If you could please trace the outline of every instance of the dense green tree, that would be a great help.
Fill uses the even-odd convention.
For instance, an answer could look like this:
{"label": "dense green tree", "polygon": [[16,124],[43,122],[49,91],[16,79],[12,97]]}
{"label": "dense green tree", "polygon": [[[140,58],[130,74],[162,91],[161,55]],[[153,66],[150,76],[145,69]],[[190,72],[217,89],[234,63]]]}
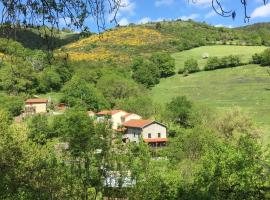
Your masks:
{"label": "dense green tree", "polygon": [[262,59],[262,55],[257,53],[255,53],[252,57],[252,63],[255,64],[261,64]]}
{"label": "dense green tree", "polygon": [[235,108],[218,117],[217,118],[215,123],[215,127],[214,127],[221,136],[227,139],[231,140],[235,140],[244,134],[244,135],[248,135],[254,137],[252,138],[256,138],[260,137],[260,132],[259,130],[252,121],[248,114],[244,113],[243,114],[239,108]]}
{"label": "dense green tree", "polygon": [[22,97],[18,96],[10,96],[3,94],[1,94],[0,97],[0,108],[5,110],[9,112],[13,117],[16,116],[20,115],[23,109],[24,102]]}
{"label": "dense green tree", "polygon": [[49,92],[53,90],[53,91],[57,91],[61,88],[62,84],[63,84],[60,76],[54,69],[48,68],[46,69],[45,69],[41,75],[39,83],[40,84],[39,89],[42,92]]}
{"label": "dense green tree", "polygon": [[83,199],[92,199],[89,195],[89,190],[94,189],[94,200],[99,192],[103,192],[104,186],[104,179],[111,162],[110,152],[113,147],[112,141],[112,135],[109,124],[105,123],[100,123],[94,124],[94,123],[84,110],[71,109],[63,115],[57,117],[57,122],[54,123],[54,129],[58,135],[62,137],[63,141],[67,142],[69,147],[67,151],[69,152],[71,157],[67,157],[66,162],[72,166],[72,173],[76,176],[78,176],[79,183],[82,193],[77,196]]}
{"label": "dense green tree", "polygon": [[205,70],[213,70],[223,68],[232,67],[236,67],[241,65],[240,57],[238,56],[232,55],[228,55],[230,56],[225,56],[220,58],[216,57],[210,57],[207,61],[207,62],[205,66]]}
{"label": "dense green tree", "polygon": [[140,115],[144,117],[145,118],[149,118],[155,114],[156,109],[153,101],[150,97],[145,94],[146,95],[141,95],[128,98],[117,102],[116,107],[120,109],[120,108],[129,112],[135,113]]}
{"label": "dense green tree", "polygon": [[169,55],[171,54],[160,52],[152,55],[150,60],[157,66],[158,66],[160,73],[161,78],[172,76],[174,73],[175,75],[175,62],[174,58],[173,58]]}
{"label": "dense green tree", "polygon": [[165,113],[165,118],[170,121],[170,120],[179,125],[184,127],[188,127],[192,125],[191,123],[192,109],[192,103],[184,96],[180,96],[173,98],[168,104],[167,102]]}
{"label": "dense green tree", "polygon": [[234,144],[222,143],[218,143],[210,149],[208,151],[202,160],[202,164],[196,176],[196,181],[199,187],[196,191],[202,191],[204,195],[204,199],[265,199],[267,194],[267,188],[269,188],[269,173],[265,170],[266,164],[260,147],[253,138],[246,136],[242,136]]}
{"label": "dense green tree", "polygon": [[138,95],[140,91],[138,85],[132,80],[123,77],[119,75],[111,75],[107,74],[109,75],[105,75],[98,80],[97,87],[103,94],[107,101],[111,103],[112,107],[114,106],[116,101],[119,100],[126,98],[130,98],[129,97]]}
{"label": "dense green tree", "polygon": [[77,78],[73,78],[73,79],[66,83],[62,90],[63,94],[62,100],[61,101],[73,107],[74,106],[83,106],[88,109],[90,109],[96,111],[109,107],[107,102],[103,96],[93,85],[89,84],[85,81]]}
{"label": "dense green tree", "polygon": [[191,73],[197,72],[201,70],[199,69],[197,60],[196,60],[192,58],[187,60],[186,60],[184,64],[184,72]]}
{"label": "dense green tree", "polygon": [[261,65],[264,66],[270,66],[270,48],[266,49],[261,55]]}
{"label": "dense green tree", "polygon": [[207,70],[211,70],[218,69],[220,65],[220,63],[218,57],[209,57],[206,64],[204,69]]}
{"label": "dense green tree", "polygon": [[159,83],[160,76],[160,72],[158,66],[157,66],[152,62],[148,60],[144,60],[143,63],[138,66],[137,67],[133,72],[133,74],[132,76],[135,81],[142,84],[148,88],[150,88]]}
{"label": "dense green tree", "polygon": [[49,126],[47,116],[38,114],[40,115],[37,115],[33,116],[29,119],[28,126],[29,130],[28,137],[29,139],[38,144],[45,145],[48,140],[49,139],[53,137],[52,131]]}
{"label": "dense green tree", "polygon": [[0,75],[0,87],[2,88],[9,93],[12,94],[18,95],[20,93],[24,93],[31,94],[35,93],[37,86],[37,75],[33,69],[26,62],[19,58],[14,58],[16,61],[13,62],[17,64],[6,64],[4,68],[1,70]]}

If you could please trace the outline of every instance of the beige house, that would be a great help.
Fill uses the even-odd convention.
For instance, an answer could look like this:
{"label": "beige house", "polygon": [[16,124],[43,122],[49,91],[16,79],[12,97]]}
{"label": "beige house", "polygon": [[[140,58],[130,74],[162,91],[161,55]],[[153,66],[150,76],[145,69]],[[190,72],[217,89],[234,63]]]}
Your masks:
{"label": "beige house", "polygon": [[106,110],[96,113],[97,121],[102,121],[106,119],[109,119],[112,124],[112,129],[116,130],[120,127],[121,127],[123,123],[131,119],[141,119],[141,116],[137,115],[138,114],[129,113],[125,111],[121,110]]}
{"label": "beige house", "polygon": [[121,120],[122,122],[123,123],[124,123],[130,120],[138,120],[143,118],[141,116],[134,113],[127,113],[126,115],[122,116]]}
{"label": "beige house", "polygon": [[88,111],[87,113],[90,118],[94,118],[96,114],[96,113],[92,111]]}
{"label": "beige house", "polygon": [[145,141],[143,142],[149,143],[150,146],[156,146],[154,147],[164,146],[168,140],[167,137],[167,130],[166,126],[156,121],[150,120],[144,120],[138,119],[140,120],[130,120],[124,123],[123,122],[123,127],[125,127],[125,131],[123,136],[123,140],[125,141],[134,142],[138,143],[139,142],[141,138]]}
{"label": "beige house", "polygon": [[43,99],[37,98],[35,99],[30,99],[26,100],[25,105],[25,113],[28,114],[45,113],[47,112],[48,100],[49,99]]}

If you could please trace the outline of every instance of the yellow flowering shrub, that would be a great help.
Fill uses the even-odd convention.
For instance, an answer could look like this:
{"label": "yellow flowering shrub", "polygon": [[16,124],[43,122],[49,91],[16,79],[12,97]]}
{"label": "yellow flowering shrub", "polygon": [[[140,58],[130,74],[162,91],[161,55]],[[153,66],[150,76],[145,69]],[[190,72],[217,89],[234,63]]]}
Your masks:
{"label": "yellow flowering shrub", "polygon": [[108,45],[112,44],[113,45],[127,45],[136,46],[152,44],[159,43],[163,41],[164,41],[164,37],[157,31],[150,29],[139,27],[127,27],[123,28],[120,28],[105,32],[103,34],[90,36],[89,38],[82,39],[74,43],[67,45],[66,48],[72,49],[76,48],[80,48],[92,43],[100,44],[98,43],[100,43]]}

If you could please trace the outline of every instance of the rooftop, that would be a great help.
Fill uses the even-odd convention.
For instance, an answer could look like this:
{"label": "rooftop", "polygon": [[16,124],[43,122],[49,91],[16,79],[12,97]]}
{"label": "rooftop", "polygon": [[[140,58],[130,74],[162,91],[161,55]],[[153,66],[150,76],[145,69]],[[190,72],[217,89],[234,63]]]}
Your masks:
{"label": "rooftop", "polygon": [[48,99],[34,98],[36,99],[28,99],[25,101],[27,104],[38,103],[48,103]]}
{"label": "rooftop", "polygon": [[104,110],[99,112],[98,111],[97,115],[113,115],[119,112],[126,112],[122,110]]}
{"label": "rooftop", "polygon": [[150,143],[161,142],[167,142],[168,140],[168,138],[147,138],[149,139],[144,139],[144,142]]}
{"label": "rooftop", "polygon": [[152,120],[130,120],[124,123],[123,124],[124,127],[129,127],[142,128],[149,124],[150,124],[155,121]]}

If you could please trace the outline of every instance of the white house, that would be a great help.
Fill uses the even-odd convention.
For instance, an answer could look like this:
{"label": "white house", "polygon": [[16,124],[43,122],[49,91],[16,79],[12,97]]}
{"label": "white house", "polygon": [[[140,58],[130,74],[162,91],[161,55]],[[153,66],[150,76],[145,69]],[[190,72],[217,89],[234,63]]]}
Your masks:
{"label": "white house", "polygon": [[126,115],[122,116],[122,117],[121,119],[122,123],[126,122],[130,120],[138,120],[143,118],[141,116],[134,113],[127,113]]}
{"label": "white house", "polygon": [[25,112],[28,114],[45,113],[47,112],[48,100],[49,99],[43,99],[37,98],[35,99],[30,99],[26,100],[25,105]]}
{"label": "white house", "polygon": [[133,113],[129,113],[123,110],[103,110],[103,111],[96,113],[97,121],[102,121],[106,119],[107,118],[112,124],[112,129],[116,130],[120,127],[121,127],[123,123],[131,119],[141,119],[141,116],[138,115]]}
{"label": "white house", "polygon": [[167,130],[166,126],[156,121],[150,120],[144,120],[138,119],[140,120],[130,120],[122,124],[125,129],[126,129],[124,133],[123,138],[125,141],[134,142],[138,143],[141,138],[145,141],[143,142],[149,143],[150,146],[156,146],[154,147],[164,146],[168,140],[167,137]]}

